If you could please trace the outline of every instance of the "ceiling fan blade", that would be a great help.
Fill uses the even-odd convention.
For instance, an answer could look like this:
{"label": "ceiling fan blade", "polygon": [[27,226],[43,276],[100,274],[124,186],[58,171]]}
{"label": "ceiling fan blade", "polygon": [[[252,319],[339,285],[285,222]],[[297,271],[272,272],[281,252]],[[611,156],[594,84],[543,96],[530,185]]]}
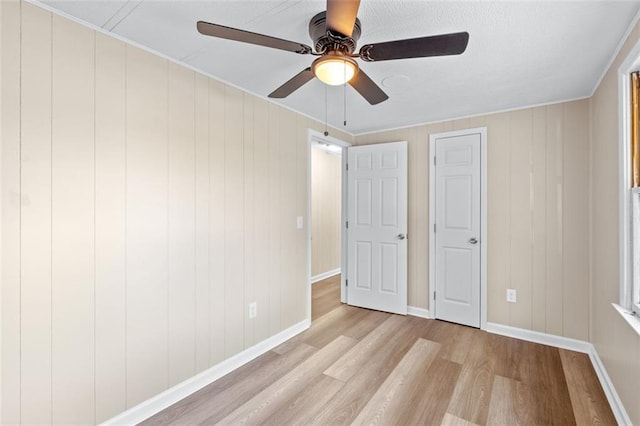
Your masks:
{"label": "ceiling fan blade", "polygon": [[338,33],[347,37],[351,37],[356,20],[360,2],[360,0],[327,0],[326,25],[328,30]]}
{"label": "ceiling fan blade", "polygon": [[348,83],[373,106],[388,99],[388,95],[382,91],[383,90],[360,69],[356,75]]}
{"label": "ceiling fan blade", "polygon": [[197,21],[197,29],[201,34],[214,37],[243,42],[287,51],[302,54],[308,54],[312,52],[312,48],[304,44],[281,39],[269,36],[251,32],[202,21]]}
{"label": "ceiling fan blade", "polygon": [[285,98],[308,82],[315,77],[310,67],[305,69],[293,77],[278,88],[268,95],[269,98]]}
{"label": "ceiling fan blade", "polygon": [[455,33],[386,42],[374,44],[369,44],[362,47],[360,51],[361,58],[366,61],[378,61],[435,56],[455,55],[463,53],[466,49],[470,35],[466,32]]}

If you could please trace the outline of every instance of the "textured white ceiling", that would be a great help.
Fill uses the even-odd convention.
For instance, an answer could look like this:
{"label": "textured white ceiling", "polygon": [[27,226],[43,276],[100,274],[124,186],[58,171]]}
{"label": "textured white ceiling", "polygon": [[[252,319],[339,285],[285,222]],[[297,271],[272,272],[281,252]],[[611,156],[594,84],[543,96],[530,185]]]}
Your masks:
{"label": "textured white ceiling", "polygon": [[[362,0],[358,16],[362,24],[362,36],[357,45],[452,32],[469,31],[470,39],[467,51],[459,56],[388,61],[376,63],[360,63],[363,70],[389,94],[390,100],[372,107],[350,87],[346,87],[347,127],[343,127],[344,87],[327,87],[315,79],[287,98],[278,102],[321,121],[325,120],[325,89],[328,102],[328,123],[354,134],[585,97],[590,95],[640,8],[639,1],[430,1]],[[194,67],[219,79],[264,97],[312,62],[313,57],[202,36],[196,30],[195,21],[202,20],[300,42],[311,45],[307,24],[313,15],[325,9],[325,2],[313,0],[212,1],[156,0],[43,0],[41,3]]]}

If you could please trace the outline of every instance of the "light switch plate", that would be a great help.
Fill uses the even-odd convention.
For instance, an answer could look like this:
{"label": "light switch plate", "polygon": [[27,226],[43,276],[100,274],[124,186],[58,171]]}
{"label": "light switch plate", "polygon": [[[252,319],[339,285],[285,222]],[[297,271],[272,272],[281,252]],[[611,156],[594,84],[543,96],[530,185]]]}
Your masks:
{"label": "light switch plate", "polygon": [[297,229],[303,229],[303,224],[304,224],[302,216],[297,216],[297,220],[296,221],[297,225]]}
{"label": "light switch plate", "polygon": [[506,292],[506,301],[512,303],[516,303],[517,298],[516,297],[516,290],[514,289],[507,289]]}

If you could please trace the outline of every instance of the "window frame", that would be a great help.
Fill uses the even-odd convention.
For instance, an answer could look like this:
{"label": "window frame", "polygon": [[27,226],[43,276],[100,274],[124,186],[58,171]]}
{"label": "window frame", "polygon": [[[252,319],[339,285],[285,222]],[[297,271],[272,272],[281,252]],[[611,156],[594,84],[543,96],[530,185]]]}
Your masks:
{"label": "window frame", "polygon": [[630,244],[630,252],[631,258],[630,262],[631,274],[631,299],[629,308],[636,316],[640,315],[640,187],[632,187],[629,192],[630,198],[630,211],[631,228],[630,233],[632,234]]}
{"label": "window frame", "polygon": [[640,333],[640,285],[640,277],[634,281],[633,258],[633,227],[632,196],[636,190],[632,188],[632,166],[631,161],[632,133],[631,74],[640,70],[640,41],[638,41],[619,68],[618,73],[618,101],[619,115],[618,165],[619,231],[619,306],[621,313],[627,313],[638,312],[634,316],[634,328]]}

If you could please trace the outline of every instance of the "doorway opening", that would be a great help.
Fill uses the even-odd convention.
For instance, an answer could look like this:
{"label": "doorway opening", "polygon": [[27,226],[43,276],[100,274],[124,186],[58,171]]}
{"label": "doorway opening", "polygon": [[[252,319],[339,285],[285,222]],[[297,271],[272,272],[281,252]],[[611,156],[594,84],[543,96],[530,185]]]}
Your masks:
{"label": "doorway opening", "polygon": [[346,199],[345,174],[348,143],[309,129],[308,147],[309,159],[308,241],[309,257],[308,262],[309,318],[313,321],[336,308],[346,301],[345,284],[344,242],[346,233],[344,216],[346,207]]}

